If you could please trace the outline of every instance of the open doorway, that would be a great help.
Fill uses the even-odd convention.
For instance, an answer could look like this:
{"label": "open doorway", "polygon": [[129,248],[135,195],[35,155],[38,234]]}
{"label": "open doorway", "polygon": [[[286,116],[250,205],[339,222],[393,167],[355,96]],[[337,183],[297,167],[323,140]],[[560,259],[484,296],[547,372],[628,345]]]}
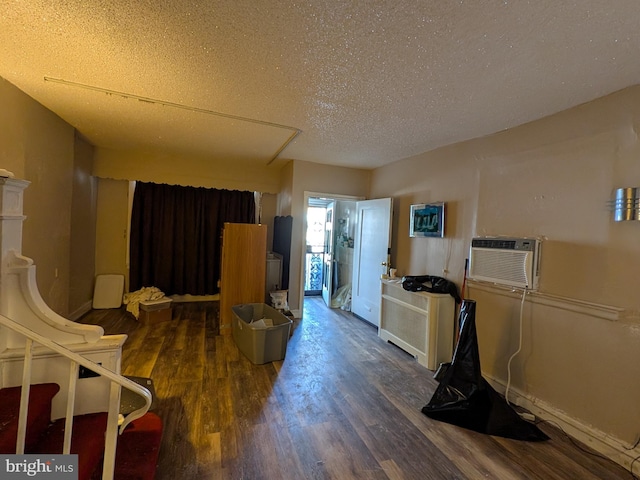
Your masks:
{"label": "open doorway", "polygon": [[350,310],[351,277],[352,275],[356,201],[361,198],[306,193],[305,214],[306,226],[303,264],[304,268],[304,296],[322,296],[325,304],[329,307]]}
{"label": "open doorway", "polygon": [[333,200],[315,197],[311,197],[308,201],[306,218],[305,249],[305,257],[304,266],[305,270],[304,293],[305,296],[318,296],[322,294],[322,289],[326,274],[324,270],[327,236],[327,230],[331,230],[331,221],[327,226],[327,211],[328,207],[333,208]]}

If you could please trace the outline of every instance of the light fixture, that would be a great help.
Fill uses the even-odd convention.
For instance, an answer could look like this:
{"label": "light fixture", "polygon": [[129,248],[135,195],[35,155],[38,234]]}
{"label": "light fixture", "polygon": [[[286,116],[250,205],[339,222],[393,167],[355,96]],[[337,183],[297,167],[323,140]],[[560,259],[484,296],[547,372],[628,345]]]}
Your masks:
{"label": "light fixture", "polygon": [[625,188],[619,188],[615,190],[615,200],[613,201],[614,213],[614,219],[616,222],[633,220],[640,221],[640,187],[627,187]]}

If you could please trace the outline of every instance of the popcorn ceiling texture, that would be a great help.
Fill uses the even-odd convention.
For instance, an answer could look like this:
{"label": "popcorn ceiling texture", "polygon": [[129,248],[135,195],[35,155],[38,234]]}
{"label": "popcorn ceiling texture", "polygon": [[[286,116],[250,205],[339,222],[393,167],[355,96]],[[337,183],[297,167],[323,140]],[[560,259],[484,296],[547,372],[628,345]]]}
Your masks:
{"label": "popcorn ceiling texture", "polygon": [[[218,159],[267,162],[296,128],[303,131],[278,157],[360,167],[374,167],[453,143],[510,128],[639,83],[640,3],[636,0],[437,1],[413,0],[344,2],[340,0],[290,1],[281,0],[171,1],[88,0],[56,1],[20,0],[0,3],[0,76],[4,78],[70,122],[96,146],[141,150],[182,151]],[[45,77],[161,101],[155,104],[102,91],[45,81]],[[194,107],[191,111],[172,107],[168,103]],[[220,112],[237,118],[219,117]]]}

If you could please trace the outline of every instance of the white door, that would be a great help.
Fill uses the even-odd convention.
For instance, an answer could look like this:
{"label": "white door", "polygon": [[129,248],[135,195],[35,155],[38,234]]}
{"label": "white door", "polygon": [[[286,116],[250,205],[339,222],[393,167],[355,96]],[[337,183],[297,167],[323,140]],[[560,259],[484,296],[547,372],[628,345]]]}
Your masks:
{"label": "white door", "polygon": [[380,292],[380,283],[381,275],[387,273],[391,235],[392,198],[386,198],[356,202],[356,217],[357,221],[354,246],[354,257],[352,291],[352,312],[373,325],[379,326]]}
{"label": "white door", "polygon": [[326,212],[324,248],[322,274],[322,296],[325,303],[328,307],[331,307],[331,302],[333,283],[332,284],[333,268],[333,244],[333,224],[334,204],[332,201],[327,207]]}

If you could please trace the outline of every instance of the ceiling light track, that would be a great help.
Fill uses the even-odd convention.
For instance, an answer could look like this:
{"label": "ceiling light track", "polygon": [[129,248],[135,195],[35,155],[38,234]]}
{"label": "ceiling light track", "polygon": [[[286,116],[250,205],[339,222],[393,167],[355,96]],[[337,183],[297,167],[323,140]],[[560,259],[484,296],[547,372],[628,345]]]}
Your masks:
{"label": "ceiling light track", "polygon": [[261,120],[224,113],[202,108],[185,105],[137,95],[104,88],[96,86],[45,76],[43,81],[104,93],[108,95],[115,95],[127,99],[134,99],[142,102],[177,108],[192,112],[215,116],[223,118],[246,122],[276,128],[293,131],[289,137],[281,146],[267,163],[267,166],[274,162],[285,149],[302,131],[295,127],[285,125]]}

